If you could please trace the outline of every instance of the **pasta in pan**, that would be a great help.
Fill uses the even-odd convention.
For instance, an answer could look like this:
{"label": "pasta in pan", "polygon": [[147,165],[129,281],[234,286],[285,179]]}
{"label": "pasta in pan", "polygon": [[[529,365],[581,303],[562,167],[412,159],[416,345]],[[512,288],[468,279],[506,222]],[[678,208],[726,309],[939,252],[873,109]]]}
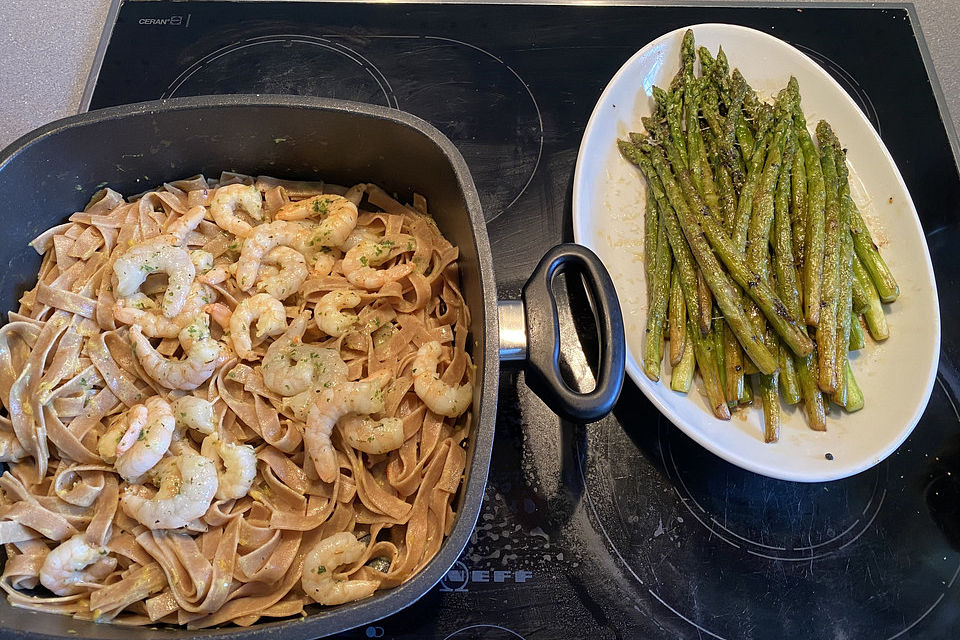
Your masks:
{"label": "pasta in pan", "polygon": [[338,605],[405,582],[434,556],[454,523],[453,499],[461,483],[470,433],[474,370],[466,347],[470,313],[459,291],[458,250],[441,235],[419,195],[406,207],[374,185],[337,186],[224,173],[217,182],[200,176],[163,185],[128,201],[106,188],[84,209],[30,243],[43,257],[36,285],[0,330],[0,459],[8,465],[0,480],[0,540],[7,554],[0,582],[13,606],[127,624],[169,623],[197,629],[226,624],[249,625],[264,617],[304,616],[307,605]]}

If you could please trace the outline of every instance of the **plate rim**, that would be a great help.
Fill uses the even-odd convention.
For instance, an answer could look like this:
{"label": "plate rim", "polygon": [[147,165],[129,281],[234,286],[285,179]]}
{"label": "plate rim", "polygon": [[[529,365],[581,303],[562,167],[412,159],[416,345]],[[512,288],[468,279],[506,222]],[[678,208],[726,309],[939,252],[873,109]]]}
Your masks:
{"label": "plate rim", "polygon": [[598,98],[584,129],[576,160],[572,194],[572,224],[575,241],[592,248],[594,244],[580,226],[591,216],[582,210],[581,201],[584,197],[583,171],[590,134],[598,118],[602,117],[601,108],[606,104],[608,96],[638,59],[655,47],[690,30],[705,29],[717,29],[743,33],[766,40],[775,46],[785,47],[811,65],[812,69],[839,90],[848,107],[852,107],[863,122],[882,151],[885,160],[891,166],[898,185],[906,196],[912,222],[919,231],[923,247],[923,263],[932,291],[934,312],[931,317],[934,330],[933,353],[920,401],[896,438],[891,439],[885,446],[853,464],[839,464],[832,472],[821,473],[806,472],[776,468],[750,457],[733,454],[717,445],[715,440],[702,431],[687,428],[685,423],[644,381],[649,381],[628,347],[626,370],[633,382],[661,414],[685,434],[710,452],[733,465],[764,476],[782,480],[812,483],[838,480],[855,475],[872,468],[885,460],[910,436],[926,410],[938,372],[941,344],[941,322],[938,289],[925,233],[910,192],[895,161],[872,124],[846,90],[819,64],[792,44],[763,31],[737,24],[717,22],[709,22],[683,26],[669,31],[643,45],[622,64],[607,83]]}

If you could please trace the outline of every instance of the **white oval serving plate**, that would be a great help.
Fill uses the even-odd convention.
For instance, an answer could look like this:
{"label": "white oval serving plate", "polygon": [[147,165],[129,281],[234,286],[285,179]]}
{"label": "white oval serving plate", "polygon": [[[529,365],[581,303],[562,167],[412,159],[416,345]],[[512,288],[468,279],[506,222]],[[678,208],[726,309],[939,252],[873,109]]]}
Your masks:
{"label": "white oval serving plate", "polygon": [[624,315],[628,349],[626,368],[631,378],[666,417],[702,446],[737,466],[774,478],[811,483],[839,479],[870,468],[891,454],[909,436],[927,404],[937,370],[940,342],[940,320],[935,281],[925,237],[906,185],[881,139],[852,99],[828,73],[796,48],[766,33],[735,25],[705,24],[692,26],[698,44],[715,53],[721,44],[732,68],[737,67],[761,97],[768,100],[794,76],[799,80],[803,109],[811,130],[821,118],[830,122],[849,155],[851,191],[902,290],[899,299],[886,307],[891,338],[879,345],[867,337],[867,347],[851,356],[853,368],[865,398],[865,408],[851,415],[834,408],[828,416],[826,433],[809,430],[801,408],[785,407],[779,442],[765,445],[762,438],[762,412],[757,405],[737,412],[729,422],[714,418],[696,382],[688,395],[669,389],[670,370],[668,361],[660,382],[652,382],[643,373],[641,363],[647,308],[643,256],[643,215],[646,184],[641,174],[616,151],[616,140],[633,131],[642,131],[641,117],[652,114],[652,86],[667,87],[679,67],[681,41],[686,28],[674,30],[646,45],[626,62],[607,85],[587,124],[577,160],[573,194],[573,219],[575,240],[593,249],[604,262],[614,280]]}

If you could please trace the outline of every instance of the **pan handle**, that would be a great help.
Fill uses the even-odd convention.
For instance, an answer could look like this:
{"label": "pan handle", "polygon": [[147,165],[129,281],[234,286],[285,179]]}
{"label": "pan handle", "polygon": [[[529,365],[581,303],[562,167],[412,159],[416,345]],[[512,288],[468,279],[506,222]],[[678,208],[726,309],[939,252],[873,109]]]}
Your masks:
{"label": "pan handle", "polygon": [[[533,391],[563,418],[578,422],[592,422],[609,413],[617,401],[623,384],[625,360],[625,342],[621,310],[612,280],[599,258],[589,249],[579,244],[561,244],[550,250],[542,259],[522,289],[522,305],[515,302],[502,304],[500,309],[502,354],[507,359],[523,359],[525,350],[526,380]],[[600,365],[595,389],[587,393],[577,392],[566,384],[560,372],[560,329],[557,305],[552,288],[553,277],[564,271],[577,272],[583,276],[593,305],[600,339]],[[525,322],[525,331],[511,330],[521,322]],[[525,336],[526,348],[521,344]]]}

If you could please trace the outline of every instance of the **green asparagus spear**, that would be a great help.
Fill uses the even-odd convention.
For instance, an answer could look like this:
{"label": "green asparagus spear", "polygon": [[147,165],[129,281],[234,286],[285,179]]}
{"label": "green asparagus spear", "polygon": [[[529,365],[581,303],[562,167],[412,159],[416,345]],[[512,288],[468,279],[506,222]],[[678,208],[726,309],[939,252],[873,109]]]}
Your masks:
{"label": "green asparagus spear", "polygon": [[735,245],[740,253],[745,252],[749,226],[757,186],[762,175],[767,145],[771,138],[765,137],[758,145],[758,151],[751,160],[744,186],[740,193],[732,235]]}
{"label": "green asparagus spear", "polygon": [[847,412],[854,412],[863,408],[864,404],[864,396],[855,378],[849,361],[844,362],[844,368],[843,372],[845,377],[846,391],[846,401],[844,405]]}
{"label": "green asparagus spear", "polygon": [[644,256],[647,290],[647,300],[649,305],[653,290],[653,278],[657,270],[656,260],[657,256],[657,243],[659,223],[656,201],[652,191],[649,187],[646,191],[646,200],[644,216]]}
{"label": "green asparagus spear", "polygon": [[761,374],[757,376],[764,417],[764,442],[769,443],[776,442],[779,438],[781,423],[781,417],[779,393],[779,372],[775,372],[771,375]]}
{"label": "green asparagus spear", "polygon": [[834,135],[828,124],[822,120],[817,124],[817,135],[820,148],[820,165],[823,172],[825,188],[825,213],[824,224],[825,234],[820,317],[817,326],[817,337],[819,358],[820,388],[826,393],[831,394],[835,392],[839,383],[839,373],[842,363],[837,363],[839,280],[841,236],[840,232],[841,208],[839,200],[839,183],[835,158]]}
{"label": "green asparagus spear", "polygon": [[737,205],[737,198],[735,188],[729,173],[726,167],[720,167],[717,173],[718,178],[717,181],[720,205],[723,216],[723,222],[725,229],[729,235],[733,231]]}
{"label": "green asparagus spear", "polygon": [[745,381],[743,362],[743,351],[733,332],[726,325],[723,335],[723,344],[725,375],[725,394],[728,406],[736,407],[742,394]]}
{"label": "green asparagus spear", "polygon": [[772,243],[773,253],[773,263],[778,293],[793,315],[801,316],[800,298],[797,277],[791,222],[790,199],[792,177],[792,171],[795,166],[794,158],[803,154],[796,152],[796,137],[789,130],[784,147],[783,167],[777,184],[774,205],[774,230]]}
{"label": "green asparagus spear", "polygon": [[774,199],[782,161],[783,137],[786,130],[785,127],[779,127],[769,147],[761,178],[758,183],[753,210],[749,224],[747,250],[747,264],[762,276],[766,276],[765,265],[769,263],[767,257],[771,226],[774,218]]}
{"label": "green asparagus spear", "polygon": [[656,262],[658,267],[653,279],[653,293],[647,315],[646,340],[644,351],[644,372],[652,381],[659,381],[664,342],[664,329],[666,325],[667,310],[671,278],[671,254],[664,224],[661,222],[658,230],[657,253]]}
{"label": "green asparagus spear", "polygon": [[794,405],[800,402],[802,396],[800,391],[799,382],[795,366],[794,355],[785,347],[781,345],[779,349],[780,366],[779,375],[779,389],[785,403],[789,405]]}
{"label": "green asparagus spear", "polygon": [[722,318],[718,316],[713,321],[713,326],[711,332],[714,342],[718,371],[718,375],[721,387],[721,392],[726,402],[726,372],[725,353],[723,345],[724,343],[724,333],[725,323]]}
{"label": "green asparagus spear", "polygon": [[873,282],[858,256],[854,257],[852,264],[853,277],[859,286],[859,290],[863,292],[866,300],[867,307],[863,314],[869,333],[874,340],[881,341],[886,340],[889,336],[889,332],[882,303]]}
{"label": "green asparagus spear", "polygon": [[807,228],[807,174],[805,164],[805,156],[800,148],[793,155],[793,162],[791,171],[792,187],[792,196],[790,214],[792,229],[793,254],[796,266],[802,271],[802,266],[804,262],[805,233]]}
{"label": "green asparagus spear", "polygon": [[[867,282],[872,289],[872,281],[869,280],[869,276],[866,272],[855,253],[852,262],[852,301],[854,314],[865,314],[870,307],[870,295],[868,292]],[[858,267],[863,270],[863,280],[856,275]],[[873,287],[873,296],[877,298],[879,304],[879,298],[874,287]]]}
{"label": "green asparagus spear", "polygon": [[692,320],[688,317],[688,334],[692,339],[697,366],[699,368],[705,391],[715,417],[726,420],[730,418],[729,408],[726,403],[723,389],[720,383],[714,340],[710,337],[701,337]]}
{"label": "green asparagus spear", "polygon": [[701,142],[699,124],[699,82],[691,78],[686,81],[684,91],[684,120],[686,131],[686,159],[693,179],[699,191],[703,194],[702,173],[702,166],[700,162],[700,146]]}
{"label": "green asparagus spear", "polygon": [[685,351],[686,325],[686,307],[680,284],[679,269],[675,268],[672,273],[668,314],[669,339],[670,343],[670,361],[672,366],[677,367]]}
{"label": "green asparagus spear", "polygon": [[808,356],[794,358],[797,366],[798,381],[803,399],[809,427],[816,431],[826,431],[825,413],[826,409],[822,393],[819,388],[817,365],[818,359],[816,347]]}
{"label": "green asparagus spear", "polygon": [[717,220],[723,223],[724,219],[724,215],[721,209],[719,200],[718,189],[708,155],[707,147],[700,133],[699,129],[695,129],[694,137],[698,153],[697,160],[699,164],[701,185],[701,192],[707,205],[711,212]]}
{"label": "green asparagus spear", "polygon": [[[755,94],[738,69],[732,71],[731,83],[734,93],[742,92],[742,100],[743,110],[751,117],[755,117],[760,103]],[[755,145],[755,138],[745,116],[741,115],[734,121],[735,135],[741,150],[744,163],[749,162]]]}
{"label": "green asparagus spear", "polygon": [[808,325],[814,326],[818,325],[821,306],[821,296],[825,235],[825,184],[819,154],[807,129],[806,121],[799,106],[794,113],[795,130],[804,158],[807,182],[807,224],[804,245],[803,280],[803,293],[804,315]]}
{"label": "green asparagus spear", "polygon": [[850,198],[851,211],[850,226],[853,237],[855,251],[869,274],[882,301],[886,303],[894,302],[899,295],[899,286],[882,257],[868,230],[859,210]]}
{"label": "green asparagus spear", "polygon": [[838,280],[837,317],[838,333],[836,343],[836,361],[838,369],[838,383],[845,406],[847,394],[847,379],[843,372],[843,364],[847,362],[852,321],[852,258],[854,254],[852,236],[848,230],[851,211],[849,192],[848,173],[845,161],[845,156],[835,136],[833,141],[839,186],[840,208],[839,227],[840,243]]}
{"label": "green asparagus spear", "polygon": [[[739,127],[746,127],[743,122],[742,107],[743,101],[747,88],[745,82],[738,82],[735,78],[731,80],[731,101],[727,106],[728,108],[722,135],[718,137],[718,144],[725,163],[730,173],[732,181],[738,191],[742,189],[746,176],[746,167],[742,156],[735,146],[738,138],[737,133]],[[754,144],[751,135],[749,142],[751,150]],[[750,130],[747,128],[747,136]]]}
{"label": "green asparagus spear", "polygon": [[860,320],[858,315],[853,315],[851,322],[851,327],[848,351],[855,351],[864,348],[865,344],[865,338]]}
{"label": "green asparagus spear", "polygon": [[681,359],[677,365],[673,368],[671,380],[671,388],[675,391],[687,393],[690,389],[696,367],[694,348],[688,344],[684,350]]}
{"label": "green asparagus spear", "polygon": [[688,166],[687,161],[687,157],[686,142],[682,127],[682,93],[678,90],[667,95],[666,111],[667,113],[666,122],[669,129],[669,135],[673,139],[682,160],[683,166]]}
{"label": "green asparagus spear", "polygon": [[752,381],[752,376],[756,374],[750,374],[751,377],[745,378],[744,383],[739,401],[739,406],[745,406],[752,405],[754,401],[754,395]]}
{"label": "green asparagus spear", "polygon": [[701,271],[703,270],[698,270],[698,274],[697,289],[699,301],[699,314],[697,318],[697,323],[701,331],[701,335],[705,335],[710,331],[712,323],[712,317],[713,299],[711,291],[707,282]]}

